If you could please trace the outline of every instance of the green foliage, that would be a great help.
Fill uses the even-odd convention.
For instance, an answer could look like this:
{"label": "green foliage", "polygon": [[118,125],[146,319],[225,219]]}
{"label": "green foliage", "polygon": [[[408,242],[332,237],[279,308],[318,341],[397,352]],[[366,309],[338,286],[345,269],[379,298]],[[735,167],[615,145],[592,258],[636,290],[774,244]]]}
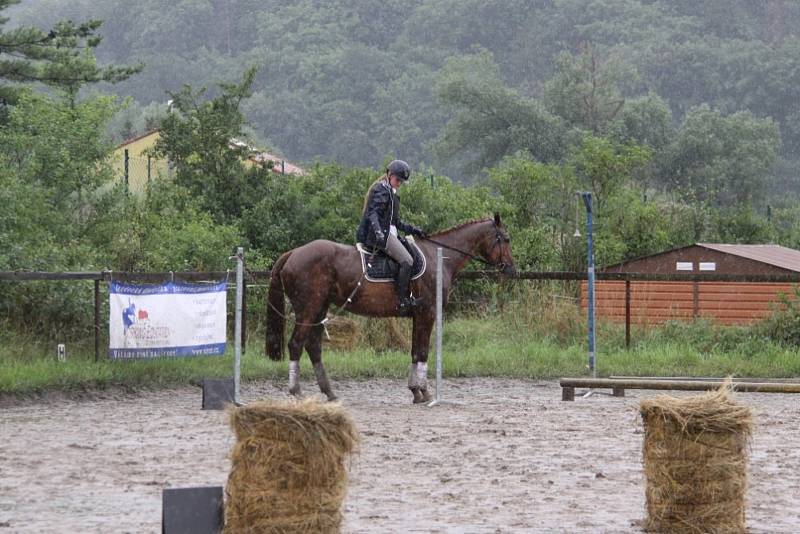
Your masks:
{"label": "green foliage", "polygon": [[122,271],[203,271],[224,270],[231,266],[227,259],[233,246],[243,242],[235,225],[215,224],[210,213],[203,211],[201,201],[187,189],[179,185],[164,181],[151,184],[145,197],[141,198],[127,195],[119,187],[97,199],[96,209],[87,225],[84,238],[100,253],[98,259],[103,268]]}
{"label": "green foliage", "polygon": [[646,202],[638,191],[631,189],[624,189],[610,198],[602,213],[598,214],[599,221],[596,239],[596,261],[601,265],[608,265],[630,259],[660,252],[691,243],[693,238],[689,229],[679,221],[686,221],[684,210],[669,207],[656,202]]}
{"label": "green foliage", "polygon": [[261,179],[265,173],[257,167],[250,171],[245,170],[243,160],[249,149],[245,143],[235,144],[242,135],[245,121],[240,109],[242,101],[250,96],[256,68],[249,68],[239,84],[220,83],[221,94],[209,100],[200,101],[207,89],[194,90],[189,86],[184,86],[179,92],[171,93],[173,110],[161,121],[160,136],[155,148],[156,155],[167,158],[176,168],[176,181],[202,200],[204,208],[214,214],[217,221],[227,221],[240,216],[242,203],[241,193],[249,179]]}
{"label": "green foliage", "polygon": [[633,77],[635,73],[625,70],[622,63],[614,60],[601,61],[595,48],[588,44],[584,44],[578,55],[574,56],[567,52],[562,52],[556,60],[556,73],[545,85],[544,100],[549,111],[565,120],[567,124],[597,134],[606,132],[610,123],[618,114],[625,102],[620,87],[622,80]]}
{"label": "green foliage", "polygon": [[774,306],[773,314],[755,326],[751,329],[755,334],[771,341],[780,343],[787,346],[794,347],[800,346],[800,287],[794,286],[792,295],[781,295],[780,303]]}
{"label": "green foliage", "polygon": [[[7,31],[1,29],[10,20],[0,14],[0,105],[14,105],[24,89],[22,84],[39,83],[66,90],[69,95],[75,95],[82,85],[101,81],[118,82],[141,70],[142,66],[126,67],[98,67],[93,52],[102,39],[96,34],[101,24],[97,19],[78,24],[69,20],[57,22],[50,31],[28,26],[19,26]],[[0,12],[19,2],[19,0],[0,0]]]}
{"label": "green foliage", "polygon": [[674,136],[674,129],[672,125],[672,114],[668,104],[665,100],[654,93],[636,98],[626,100],[625,104],[611,122],[608,128],[608,135],[617,141],[626,144],[635,144],[648,147],[657,153],[664,149],[672,140]]}
{"label": "green foliage", "polygon": [[477,151],[477,155],[467,160],[473,171],[493,166],[505,156],[521,151],[529,152],[542,161],[551,161],[559,159],[564,149],[565,130],[558,118],[547,112],[539,102],[523,97],[513,90],[498,83],[498,73],[490,55],[483,53],[473,57],[449,62],[439,89],[440,98],[457,113],[445,127],[438,143],[439,154],[446,160],[465,155],[465,151]]}
{"label": "green foliage", "polygon": [[112,97],[98,97],[75,103],[32,93],[18,95],[17,104],[12,110],[7,122],[0,126],[0,155],[3,165],[25,182],[32,185],[41,186],[52,208],[67,215],[80,217],[86,195],[111,177],[104,163],[111,146],[104,137],[105,125],[118,108]]}
{"label": "green foliage", "polygon": [[519,155],[506,160],[501,165],[490,170],[491,183],[508,206],[506,221],[512,236],[515,259],[519,269],[556,269],[563,265],[574,265],[577,252],[571,238],[574,227],[574,194],[577,189],[577,180],[572,169],[552,164],[533,162],[529,156]]}
{"label": "green foliage", "polygon": [[771,119],[758,119],[748,112],[740,112],[726,117],[705,104],[689,111],[674,141],[665,154],[666,161],[661,170],[665,182],[682,191],[685,197],[723,207],[749,205],[761,199],[769,185],[770,171],[775,162],[780,146],[780,136],[776,125]]}
{"label": "green foliage", "polygon": [[570,163],[575,169],[580,179],[580,186],[585,190],[592,191],[598,208],[602,210],[606,199],[632,183],[636,172],[644,167],[650,160],[652,152],[649,148],[631,144],[619,144],[610,139],[587,134],[582,140],[581,144],[569,158]]}
{"label": "green foliage", "polygon": [[773,242],[775,231],[766,218],[747,208],[735,208],[727,210],[721,210],[715,213],[713,219],[715,240],[724,243],[734,243],[753,244]]}

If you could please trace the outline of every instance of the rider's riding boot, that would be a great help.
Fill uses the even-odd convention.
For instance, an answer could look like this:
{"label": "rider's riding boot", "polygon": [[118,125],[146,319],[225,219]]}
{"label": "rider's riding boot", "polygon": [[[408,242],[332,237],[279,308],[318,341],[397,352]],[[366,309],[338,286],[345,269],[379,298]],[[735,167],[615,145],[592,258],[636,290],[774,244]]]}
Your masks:
{"label": "rider's riding boot", "polygon": [[399,266],[396,284],[396,292],[398,297],[399,303],[398,309],[401,315],[409,315],[416,304],[416,299],[415,299],[409,295],[409,289],[412,266],[410,265],[402,264]]}

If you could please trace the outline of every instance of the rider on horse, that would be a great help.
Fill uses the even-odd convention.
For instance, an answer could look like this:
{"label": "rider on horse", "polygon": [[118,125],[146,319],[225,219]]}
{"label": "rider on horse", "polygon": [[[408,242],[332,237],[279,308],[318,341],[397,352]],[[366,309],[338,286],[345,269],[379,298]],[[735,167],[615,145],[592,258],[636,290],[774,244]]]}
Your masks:
{"label": "rider on horse", "polygon": [[385,174],[371,186],[366,196],[362,218],[357,231],[357,241],[369,248],[381,249],[389,256],[398,262],[399,266],[396,282],[396,291],[401,315],[408,315],[417,302],[410,294],[410,280],[413,262],[412,256],[403,245],[398,237],[398,229],[423,238],[427,236],[420,228],[404,222],[399,217],[400,202],[397,190],[410,178],[411,170],[406,161],[394,160],[388,166]]}

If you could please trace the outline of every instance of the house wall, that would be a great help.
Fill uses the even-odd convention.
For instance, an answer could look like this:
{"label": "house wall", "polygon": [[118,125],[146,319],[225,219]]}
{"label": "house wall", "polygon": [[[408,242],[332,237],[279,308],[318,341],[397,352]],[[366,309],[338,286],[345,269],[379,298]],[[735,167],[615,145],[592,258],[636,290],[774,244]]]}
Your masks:
{"label": "house wall", "polygon": [[170,178],[170,170],[166,160],[151,157],[149,161],[146,152],[154,147],[160,135],[158,131],[152,131],[115,149],[112,155],[111,163],[115,178],[121,182],[124,181],[124,153],[127,148],[129,157],[128,168],[128,187],[131,192],[142,192],[146,189],[148,178],[148,166],[149,168],[149,179]]}

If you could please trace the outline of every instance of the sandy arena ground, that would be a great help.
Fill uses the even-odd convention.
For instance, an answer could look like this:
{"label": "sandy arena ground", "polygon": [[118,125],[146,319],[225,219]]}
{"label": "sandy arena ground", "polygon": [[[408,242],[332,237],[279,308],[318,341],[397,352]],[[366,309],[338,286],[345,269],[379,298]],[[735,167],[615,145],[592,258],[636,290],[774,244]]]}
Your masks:
{"label": "sandy arena ground", "polygon": [[[644,484],[641,466],[642,425],[637,411],[638,401],[658,392],[629,390],[626,399],[600,395],[563,403],[557,382],[486,379],[445,380],[444,398],[459,402],[431,408],[412,404],[402,381],[384,380],[334,382],[334,388],[356,421],[363,438],[362,450],[352,466],[349,492],[344,507],[344,532],[549,532],[641,532],[637,525],[644,517]],[[110,394],[90,401],[58,400],[0,407],[0,532],[65,533],[160,532],[162,488],[225,485],[233,439],[224,411],[201,411],[201,390],[195,387],[136,395]],[[757,424],[751,454],[747,517],[751,533],[800,532],[800,407],[798,396],[777,394],[736,394],[739,401],[755,408]],[[243,384],[243,400],[284,396],[284,384]],[[314,384],[304,382],[306,393],[316,391]]]}

